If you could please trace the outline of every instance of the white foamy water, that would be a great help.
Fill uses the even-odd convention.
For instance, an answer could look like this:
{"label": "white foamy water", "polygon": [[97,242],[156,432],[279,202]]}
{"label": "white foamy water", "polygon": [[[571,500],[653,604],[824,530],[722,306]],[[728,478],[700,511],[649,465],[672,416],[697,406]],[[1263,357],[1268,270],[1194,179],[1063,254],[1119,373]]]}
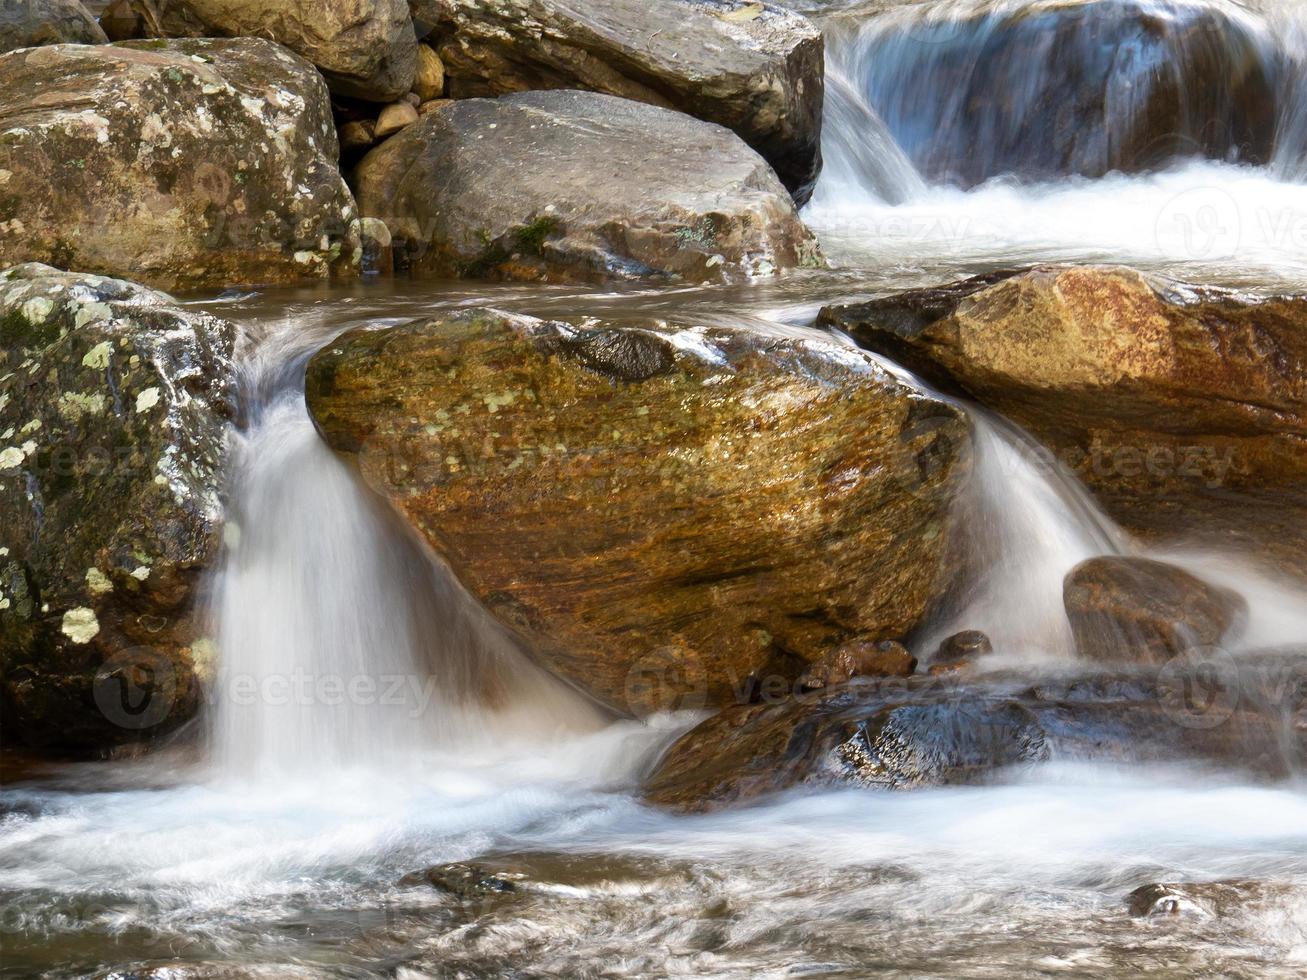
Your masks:
{"label": "white foamy water", "polygon": [[[304,298],[246,296],[227,305],[261,325],[261,343],[245,352],[251,421],[236,445],[228,544],[215,604],[220,671],[199,742],[140,762],[60,767],[0,795],[0,976],[76,977],[146,963],[231,963],[278,977],[706,976],[710,977],[1132,975],[1301,976],[1307,967],[1307,797],[1299,783],[1271,784],[1184,766],[1043,766],[1000,774],[992,786],[901,792],[794,792],[734,811],[687,818],[642,806],[639,779],[691,716],[617,722],[532,666],[314,432],[299,389],[304,358],[343,325],[417,316],[445,306],[487,302],[541,315],[654,316],[689,325],[738,324],[801,330],[822,303],[1041,261],[1123,262],[1194,280],[1266,290],[1307,289],[1307,193],[1301,88],[1281,94],[1273,159],[1266,166],[1177,158],[1151,173],[1019,178],[1001,172],[966,189],[914,165],[928,133],[902,130],[933,99],[950,127],[970,125],[948,87],[950,63],[920,45],[957,43],[969,59],[985,46],[961,39],[955,5],[908,5],[875,25],[861,0],[811,1],[812,8],[860,9],[865,26],[832,32],[825,173],[805,214],[837,269],[748,288],[581,291],[531,286],[375,286]],[[1060,593],[1065,572],[1093,554],[1140,553],[1171,560],[1249,599],[1249,626],[1230,652],[1302,642],[1307,633],[1307,594],[1244,556],[1217,555],[1163,544],[1146,550],[1112,526],[1077,483],[1018,431],[977,412],[975,468],[961,503],[967,584],[919,637],[921,655],[955,629],[982,629],[995,639],[997,664],[1039,676],[1074,659]],[[1124,896],[1143,882],[1254,879],[1273,891],[1226,916],[1140,921],[1125,913]],[[466,898],[398,884],[405,873],[446,862],[489,860],[524,869],[517,893]],[[1302,55],[1301,17],[1282,4],[1270,31],[1225,4],[1251,36]],[[1017,102],[1057,76],[1057,59],[1005,66]],[[994,162],[1016,131],[995,125],[975,156]],[[1153,3],[1169,17],[1196,5]],[[956,138],[940,159],[967,159]]]}

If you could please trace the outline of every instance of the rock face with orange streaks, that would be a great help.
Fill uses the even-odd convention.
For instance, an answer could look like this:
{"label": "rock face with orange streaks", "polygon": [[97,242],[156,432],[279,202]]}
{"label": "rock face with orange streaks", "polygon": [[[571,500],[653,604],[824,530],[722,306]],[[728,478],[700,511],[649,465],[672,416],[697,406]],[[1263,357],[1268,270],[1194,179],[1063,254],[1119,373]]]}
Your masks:
{"label": "rock face with orange streaks", "polygon": [[747,698],[752,678],[780,676],[792,681],[827,649],[854,636],[870,640],[902,636],[915,625],[943,585],[950,498],[969,458],[969,429],[957,409],[916,393],[885,373],[869,357],[821,337],[781,337],[740,330],[594,327],[585,329],[482,309],[380,330],[347,333],[315,357],[308,368],[307,399],[316,424],[334,450],[354,458],[366,481],[390,499],[482,602],[525,640],[543,665],[618,710],[634,713]]}

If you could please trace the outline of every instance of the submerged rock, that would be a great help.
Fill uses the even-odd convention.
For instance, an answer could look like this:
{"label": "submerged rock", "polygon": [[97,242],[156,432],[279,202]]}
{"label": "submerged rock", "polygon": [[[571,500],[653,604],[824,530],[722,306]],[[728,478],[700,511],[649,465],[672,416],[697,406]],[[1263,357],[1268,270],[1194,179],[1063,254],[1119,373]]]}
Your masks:
{"label": "submerged rock", "polygon": [[290,0],[130,0],[143,21],[149,37],[260,37],[275,41],[311,62],[321,71],[333,93],[386,103],[402,96],[412,88],[417,68],[417,45],[407,0],[315,0],[312,4]]}
{"label": "submerged rock", "polygon": [[1179,702],[1182,680],[1168,675],[1126,675],[1039,681],[993,677],[965,684],[924,676],[903,680],[856,680],[819,694],[802,695],[783,703],[728,707],[690,731],[670,746],[645,783],[645,799],[654,804],[687,811],[709,811],[799,786],[824,787],[844,785],[886,790],[985,782],[1007,768],[1051,761],[1148,761],[1205,760],[1280,778],[1290,775],[1307,746],[1307,730],[1285,725],[1303,696],[1299,687],[1292,704],[1263,701],[1253,696],[1213,705],[1206,716]]}
{"label": "submerged rock", "polygon": [[413,13],[421,28],[433,27],[427,41],[438,47],[453,98],[496,96],[530,89],[578,89],[600,92],[684,112],[733,130],[769,162],[800,204],[806,201],[819,172],[823,92],[823,44],[821,32],[809,20],[779,5],[738,0],[611,0],[600,3],[577,3],[564,0],[527,0],[509,5],[492,0],[413,0]]}
{"label": "submerged rock", "polygon": [[197,590],[218,549],[226,430],[234,410],[235,382],[231,358],[236,328],[220,319],[178,308],[167,296],[121,281],[28,264],[0,273],[0,665],[4,736],[41,748],[88,753],[163,731],[192,715],[198,704],[198,676],[208,669],[211,649],[197,616]]}
{"label": "submerged rock", "polygon": [[891,640],[877,641],[851,640],[816,659],[798,680],[798,686],[805,690],[816,690],[843,683],[855,677],[910,677],[916,669],[917,661],[902,644]]}
{"label": "submerged rock", "polygon": [[818,246],[767,163],[726,129],[671,111],[605,95],[556,90],[460,101],[425,116],[369,153],[358,167],[355,181],[362,214],[381,218],[408,245],[412,270],[426,274],[572,281],[673,276],[695,282],[768,275],[779,269],[818,262]]}
{"label": "submerged rock", "polygon": [[357,267],[357,223],[353,200],[337,169],[338,148],[325,85],[309,64],[267,40],[142,41],[92,47],[65,45],[17,51],[0,58],[0,267],[27,260],[139,280],[161,288],[200,288],[321,278],[334,271],[353,274]]}
{"label": "submerged rock", "polygon": [[396,505],[477,598],[524,639],[544,666],[611,706],[631,712],[748,698],[749,678],[777,671],[790,686],[807,662],[846,639],[902,637],[916,624],[948,575],[942,557],[949,531],[949,503],[970,451],[967,424],[957,409],[917,394],[885,373],[868,357],[816,334],[801,339],[748,330],[580,327],[478,309],[381,330],[349,332],[314,357],[306,374],[308,406],[320,431],[335,451],[354,457],[365,479]]}
{"label": "submerged rock", "polygon": [[1248,606],[1242,596],[1230,590],[1213,586],[1173,565],[1149,559],[1109,556],[1090,559],[1077,565],[1064,579],[1064,602],[1078,652],[1083,657],[1101,661],[1161,663],[1189,651],[1218,644],[1247,620]]}
{"label": "submerged rock", "polygon": [[4,0],[0,5],[0,54],[22,48],[66,43],[107,44],[109,39],[96,20],[79,0]]}
{"label": "submerged rock", "polygon": [[848,331],[862,345],[888,355],[939,385],[963,392],[1027,428],[1086,483],[1113,516],[1133,530],[1153,533],[1202,528],[1212,517],[1229,526],[1221,541],[1271,552],[1287,564],[1307,571],[1307,545],[1300,516],[1307,503],[1307,298],[1252,299],[1227,291],[1192,288],[1120,267],[1043,267],[977,278],[938,289],[913,291],[861,304],[823,309],[821,321]]}
{"label": "submerged rock", "polygon": [[1254,880],[1231,880],[1193,883],[1151,883],[1135,889],[1125,899],[1130,914],[1136,918],[1223,917],[1260,910],[1267,911],[1273,906],[1298,897],[1298,890],[1287,885]]}
{"label": "submerged rock", "polygon": [[964,630],[947,637],[940,643],[930,664],[929,673],[936,675],[968,669],[974,665],[975,661],[992,653],[993,649],[991,639],[981,630]]}

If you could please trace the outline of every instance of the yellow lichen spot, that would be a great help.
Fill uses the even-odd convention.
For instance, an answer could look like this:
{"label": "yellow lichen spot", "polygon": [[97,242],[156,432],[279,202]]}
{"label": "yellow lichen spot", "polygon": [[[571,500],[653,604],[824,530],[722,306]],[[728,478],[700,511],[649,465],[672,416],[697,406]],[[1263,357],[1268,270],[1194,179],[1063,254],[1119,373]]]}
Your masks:
{"label": "yellow lichen spot", "polygon": [[8,447],[0,452],[0,470],[14,469],[22,465],[25,458],[25,453],[19,447]]}
{"label": "yellow lichen spot", "polygon": [[74,316],[74,324],[79,330],[89,323],[100,320],[108,320],[112,318],[112,309],[104,303],[86,303],[79,308]]}
{"label": "yellow lichen spot", "polygon": [[149,387],[139,393],[136,400],[136,412],[139,413],[146,411],[154,407],[159,403],[160,397],[160,391],[158,387]]}
{"label": "yellow lichen spot", "polygon": [[219,650],[216,643],[208,636],[197,639],[192,645],[190,651],[193,668],[196,675],[202,682],[209,682],[215,677]]}
{"label": "yellow lichen spot", "polygon": [[149,578],[151,570],[149,567],[143,565],[137,567],[130,572],[131,577],[139,581],[143,582]]}
{"label": "yellow lichen spot", "polygon": [[113,591],[113,585],[106,575],[97,568],[93,567],[88,569],[85,578],[88,589],[93,595],[102,595]]}
{"label": "yellow lichen spot", "polygon": [[53,301],[43,297],[34,297],[23,304],[20,310],[29,323],[35,325],[43,323],[49,316],[53,309]]}
{"label": "yellow lichen spot", "polygon": [[100,629],[99,623],[93,610],[85,607],[79,607],[67,611],[62,618],[61,631],[64,635],[68,636],[73,643],[79,645],[87,643],[99,633]]}
{"label": "yellow lichen spot", "polygon": [[82,361],[83,366],[96,370],[105,370],[109,365],[113,344],[109,341],[104,341],[91,349],[84,357]]}

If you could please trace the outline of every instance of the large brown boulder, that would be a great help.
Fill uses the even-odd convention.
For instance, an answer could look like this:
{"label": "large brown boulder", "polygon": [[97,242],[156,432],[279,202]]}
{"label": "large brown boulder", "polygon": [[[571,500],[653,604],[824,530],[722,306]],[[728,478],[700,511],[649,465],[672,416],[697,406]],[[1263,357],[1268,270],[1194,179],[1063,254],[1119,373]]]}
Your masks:
{"label": "large brown boulder", "polygon": [[734,130],[771,164],[800,204],[806,201],[819,171],[823,94],[823,44],[821,32],[807,19],[779,5],[741,0],[608,0],[588,4],[567,0],[528,0],[507,4],[493,0],[412,0],[413,13],[420,30],[432,29],[427,40],[438,48],[453,98],[492,96],[533,89],[585,89],[675,109]]}
{"label": "large brown boulder", "polygon": [[295,281],[357,271],[358,225],[353,200],[337,169],[338,148],[325,85],[310,64],[267,40],[142,41],[92,47],[67,45],[22,50],[0,57],[0,266],[28,261],[129,278],[162,288],[181,289]]}
{"label": "large brown boulder", "polygon": [[94,17],[79,0],[0,0],[0,54],[22,48],[65,43],[104,44],[109,40]]}
{"label": "large brown boulder", "polygon": [[1289,565],[1305,566],[1301,511],[1307,500],[1307,298],[1254,298],[1227,291],[1193,288],[1120,267],[1053,267],[977,278],[938,289],[919,290],[859,304],[822,310],[821,321],[847,331],[862,345],[890,356],[940,385],[959,391],[1018,422],[1044,443],[1089,486],[1113,516],[1137,531],[1171,533],[1217,528],[1223,543],[1270,549]]}
{"label": "large brown boulder", "polygon": [[[1237,698],[1238,678],[1232,674],[1205,713],[1195,711],[1184,676],[1122,674],[1031,683],[1028,677],[997,677],[957,684],[944,677],[878,680],[857,679],[838,687],[777,702],[728,707],[682,736],[670,746],[643,785],[650,803],[685,811],[706,811],[745,803],[794,787],[846,786],[891,791],[1001,779],[1003,769],[1060,761],[1138,762],[1200,760],[1283,779],[1295,771],[1298,754],[1307,748],[1307,733],[1289,722],[1303,701],[1300,687],[1287,699]],[[1212,683],[1201,671],[1195,673],[1202,685]],[[1274,676],[1283,676],[1285,664],[1279,663]]]}
{"label": "large brown boulder", "polygon": [[1064,581],[1064,603],[1079,655],[1094,660],[1161,664],[1180,654],[1217,645],[1247,620],[1247,603],[1238,593],[1212,585],[1174,565],[1155,560],[1132,557],[1106,556],[1085,560],[1068,573]]}
{"label": "large brown boulder", "polygon": [[393,101],[412,89],[417,68],[417,45],[407,0],[161,0],[131,0],[149,37],[263,37],[285,46],[320,68],[333,93],[379,102]]}
{"label": "large brown boulder", "polygon": [[561,280],[666,277],[705,281],[768,275],[779,269],[817,261],[818,248],[770,167],[729,130],[668,110],[592,92],[550,91],[461,101],[429,114],[373,150],[358,167],[355,180],[361,213],[382,219],[398,240],[406,241],[412,269],[429,275]]}
{"label": "large brown boulder", "polygon": [[0,273],[0,695],[5,739],[68,752],[92,752],[165,730],[192,715],[199,703],[198,676],[207,670],[212,645],[204,640],[197,599],[201,579],[217,554],[227,427],[235,409],[234,326],[207,314],[182,310],[168,297],[126,282],[28,264]]}
{"label": "large brown boulder", "polygon": [[916,624],[943,584],[950,497],[970,448],[966,423],[957,410],[907,389],[861,354],[820,337],[797,339],[727,329],[580,328],[492,311],[470,311],[381,330],[349,332],[314,357],[308,369],[307,400],[314,420],[330,446],[355,460],[366,481],[391,500],[492,613],[520,634],[545,667],[619,710],[632,712],[748,697],[752,678],[775,673],[792,683],[805,664],[844,639],[901,637]]}

